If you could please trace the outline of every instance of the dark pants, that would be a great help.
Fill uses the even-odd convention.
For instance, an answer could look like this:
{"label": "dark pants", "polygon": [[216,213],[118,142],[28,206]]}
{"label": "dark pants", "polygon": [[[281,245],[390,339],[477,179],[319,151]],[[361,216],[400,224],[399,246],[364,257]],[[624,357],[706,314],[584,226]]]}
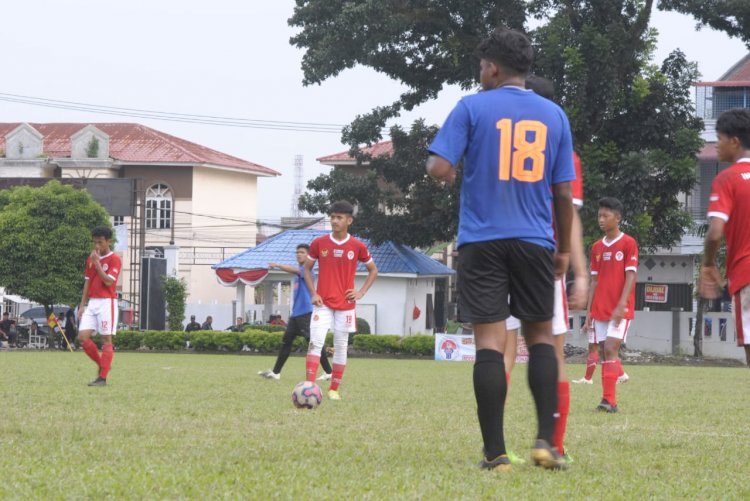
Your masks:
{"label": "dark pants", "polygon": [[[276,363],[273,369],[274,373],[279,374],[290,354],[294,340],[297,336],[301,336],[310,342],[310,329],[311,313],[294,317],[290,317],[282,341],[282,346],[278,355]],[[330,374],[332,370],[326,354],[325,346],[321,352],[320,361],[321,366],[326,373]]]}

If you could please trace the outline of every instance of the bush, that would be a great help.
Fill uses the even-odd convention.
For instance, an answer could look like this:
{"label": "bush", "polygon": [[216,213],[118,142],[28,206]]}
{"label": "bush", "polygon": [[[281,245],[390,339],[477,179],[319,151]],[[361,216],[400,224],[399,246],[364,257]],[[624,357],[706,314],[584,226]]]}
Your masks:
{"label": "bush", "polygon": [[371,334],[371,329],[369,323],[363,318],[357,317],[356,320],[356,333],[359,334]]}
{"label": "bush", "polygon": [[116,335],[113,338],[113,344],[115,349],[126,350],[136,350],[140,348],[143,342],[144,334],[138,331],[124,330],[126,331],[118,331]]}
{"label": "bush", "polygon": [[401,337],[396,335],[373,335],[361,334],[354,337],[353,345],[355,349],[371,353],[396,353],[400,351]]}
{"label": "bush", "polygon": [[403,352],[406,353],[416,355],[425,355],[430,356],[434,354],[435,346],[435,340],[434,336],[422,335],[403,337],[401,344]]}

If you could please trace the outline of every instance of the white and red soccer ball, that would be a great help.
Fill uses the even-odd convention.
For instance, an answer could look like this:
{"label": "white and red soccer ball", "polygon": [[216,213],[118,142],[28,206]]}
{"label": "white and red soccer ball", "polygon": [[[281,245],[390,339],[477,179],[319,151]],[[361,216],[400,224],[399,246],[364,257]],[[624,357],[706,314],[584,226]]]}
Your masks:
{"label": "white and red soccer ball", "polygon": [[315,409],[322,401],[322,392],[320,388],[316,383],[308,381],[303,381],[296,385],[292,393],[292,401],[295,407],[306,409]]}

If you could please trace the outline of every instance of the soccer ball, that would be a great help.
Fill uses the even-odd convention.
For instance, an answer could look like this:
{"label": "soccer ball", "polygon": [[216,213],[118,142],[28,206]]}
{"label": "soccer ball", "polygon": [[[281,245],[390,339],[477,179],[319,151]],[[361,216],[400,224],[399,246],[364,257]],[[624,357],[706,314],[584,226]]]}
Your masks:
{"label": "soccer ball", "polygon": [[308,381],[303,381],[296,385],[292,393],[292,401],[295,407],[307,409],[314,409],[322,402],[322,392],[320,388],[316,383]]}

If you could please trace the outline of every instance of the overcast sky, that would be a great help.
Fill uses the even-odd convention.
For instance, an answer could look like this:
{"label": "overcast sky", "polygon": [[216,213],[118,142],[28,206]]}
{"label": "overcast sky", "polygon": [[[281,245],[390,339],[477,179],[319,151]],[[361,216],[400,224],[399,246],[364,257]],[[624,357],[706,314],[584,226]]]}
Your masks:
{"label": "overcast sky", "polygon": [[[294,32],[286,23],[294,7],[294,0],[142,0],[116,1],[71,0],[27,0],[4,4],[0,45],[3,51],[0,92],[52,99],[147,110],[265,120],[346,124],[356,115],[367,112],[376,105],[389,104],[403,91],[400,85],[367,68],[355,68],[318,86],[302,87],[301,52],[287,43]],[[277,178],[260,178],[259,185],[258,217],[269,220],[289,215],[292,203],[294,155],[304,155],[304,182],[328,170],[314,159],[346,149],[338,134],[235,128],[128,118],[0,101],[0,122],[99,122],[134,121],[274,169],[284,174]],[[654,12],[651,24],[660,31],[656,62],[660,62],[672,49],[681,48],[691,61],[697,61],[704,80],[715,80],[748,52],[740,41],[707,29],[696,32],[693,19],[678,14]],[[430,123],[441,123],[462,92],[452,87],[443,91],[438,99],[399,119],[404,126],[422,115]]]}

